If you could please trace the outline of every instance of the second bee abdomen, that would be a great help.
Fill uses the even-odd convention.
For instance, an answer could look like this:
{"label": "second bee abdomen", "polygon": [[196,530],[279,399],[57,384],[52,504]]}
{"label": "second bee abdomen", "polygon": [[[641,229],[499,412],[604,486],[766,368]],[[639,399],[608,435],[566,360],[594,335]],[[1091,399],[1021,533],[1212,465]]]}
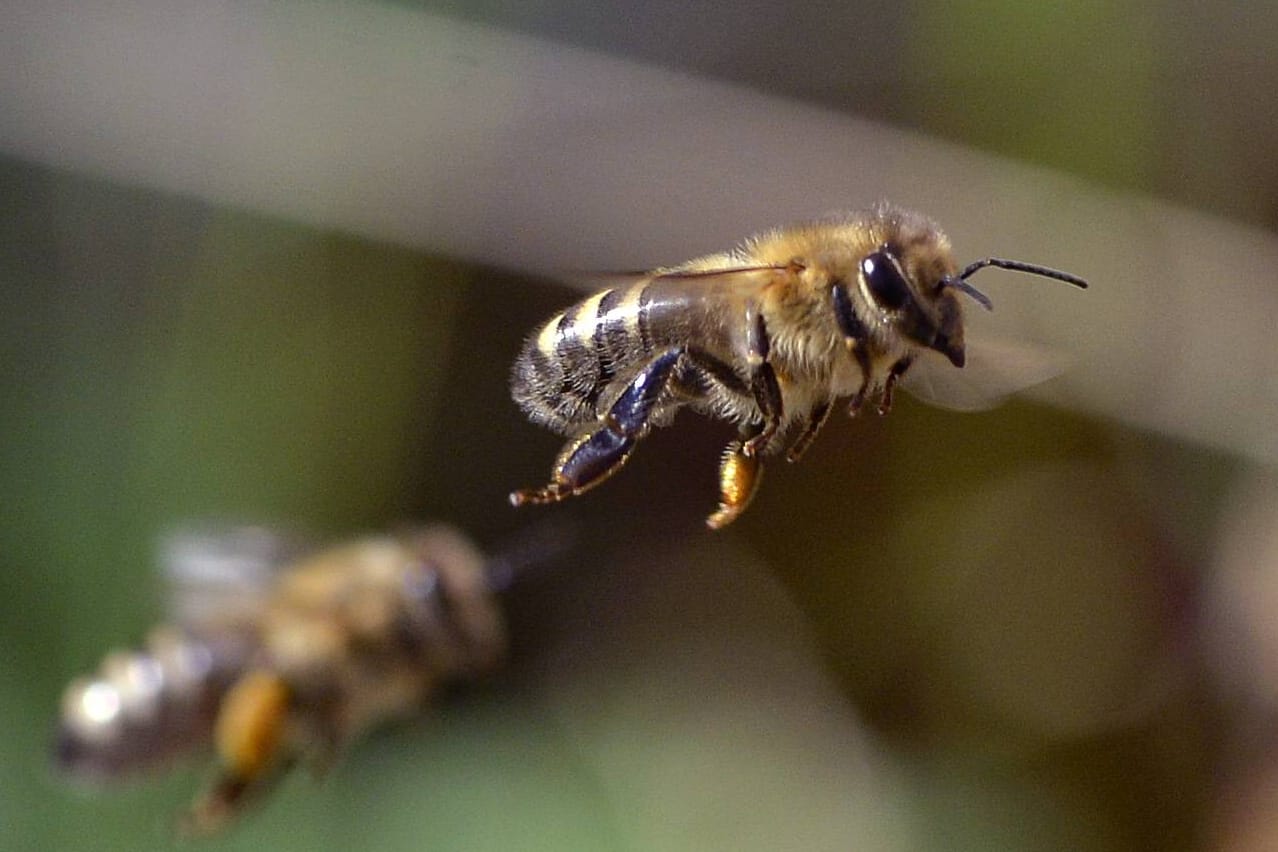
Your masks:
{"label": "second bee abdomen", "polygon": [[210,737],[217,704],[228,683],[250,650],[250,638],[230,633],[220,639],[194,636],[168,627],[153,631],[145,650],[110,654],[96,675],[74,681],[65,692],[54,757],[57,768],[86,781],[103,781],[154,767],[205,744]]}
{"label": "second bee abdomen", "polygon": [[559,432],[571,432],[579,425],[598,419],[601,399],[606,389],[651,353],[652,345],[646,327],[646,282],[627,287],[605,290],[552,317],[525,341],[512,373],[512,397],[531,418]]}

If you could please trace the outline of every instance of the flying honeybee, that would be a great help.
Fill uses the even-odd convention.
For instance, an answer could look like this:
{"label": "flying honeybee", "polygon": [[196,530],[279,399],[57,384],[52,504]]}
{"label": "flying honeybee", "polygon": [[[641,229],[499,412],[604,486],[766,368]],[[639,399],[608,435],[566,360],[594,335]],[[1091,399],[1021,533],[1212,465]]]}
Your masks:
{"label": "flying honeybee", "polygon": [[886,203],[850,216],[767,232],[746,241],[740,248],[637,276],[628,285],[604,290],[551,318],[526,340],[512,372],[512,396],[531,419],[569,437],[545,486],[511,493],[512,505],[554,502],[586,491],[617,471],[652,427],[666,425],[683,406],[736,424],[740,435],[726,447],[719,466],[720,504],[706,522],[717,529],[737,519],[757,490],[762,470],[760,457],[787,447],[786,458],[795,462],[809,446],[839,398],[850,397],[850,415],[876,397],[880,414],[890,410],[894,388],[913,366],[917,375],[929,358],[948,358],[947,370],[962,368],[966,361],[961,293],[989,310],[992,303],[967,280],[987,265],[1027,272],[1087,287],[1077,276],[1027,263],[988,257],[958,269],[947,237],[931,219]]}
{"label": "flying honeybee", "polygon": [[525,557],[544,558],[548,543],[502,559],[486,561],[468,540],[450,527],[433,526],[393,535],[371,537],[327,549],[277,569],[277,540],[251,528],[227,536],[182,537],[174,563],[183,605],[175,623],[154,629],[143,650],[109,654],[96,675],[72,682],[64,693],[55,760],[72,777],[109,781],[212,743],[220,764],[215,779],[180,822],[185,833],[209,834],[223,827],[250,801],[298,761],[322,771],[341,750],[379,722],[418,710],[442,683],[487,674],[503,659],[507,638],[495,594]]}

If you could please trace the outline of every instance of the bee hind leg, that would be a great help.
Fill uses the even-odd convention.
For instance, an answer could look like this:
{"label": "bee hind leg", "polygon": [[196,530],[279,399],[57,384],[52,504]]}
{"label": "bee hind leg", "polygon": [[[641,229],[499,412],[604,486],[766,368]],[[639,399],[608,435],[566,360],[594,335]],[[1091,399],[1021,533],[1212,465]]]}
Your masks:
{"label": "bee hind leg", "polygon": [[531,504],[553,503],[581,493],[605,480],[624,465],[635,445],[637,439],[616,433],[608,425],[571,441],[562,450],[554,463],[551,482],[540,488],[521,489],[510,493],[509,501],[515,507]]}
{"label": "bee hind leg", "polygon": [[568,442],[553,464],[551,482],[544,487],[511,492],[510,502],[515,506],[556,502],[581,493],[606,480],[625,464],[638,441],[647,431],[650,419],[684,355],[684,349],[673,349],[656,357],[629,384],[603,418],[599,427]]}
{"label": "bee hind leg", "polygon": [[218,778],[180,819],[178,829],[183,836],[206,836],[216,833],[233,820],[251,800],[261,795],[291,762],[286,756],[285,736],[291,699],[291,692],[279,676],[270,671],[254,670],[241,677],[228,691],[221,703],[215,725],[214,740],[222,766]]}

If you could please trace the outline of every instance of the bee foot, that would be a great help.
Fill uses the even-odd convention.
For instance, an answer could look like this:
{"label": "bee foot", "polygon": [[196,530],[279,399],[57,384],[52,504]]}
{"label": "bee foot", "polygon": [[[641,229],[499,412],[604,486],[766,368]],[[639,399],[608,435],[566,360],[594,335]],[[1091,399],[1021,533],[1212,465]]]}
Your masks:
{"label": "bee foot", "polygon": [[233,821],[248,799],[251,785],[244,779],[233,777],[224,777],[214,787],[206,792],[186,811],[179,815],[174,829],[179,837],[192,839],[209,837],[222,831]]}
{"label": "bee foot", "polygon": [[888,375],[883,387],[877,412],[881,415],[887,415],[892,409],[895,388],[901,377],[909,367],[912,361],[912,357],[905,357],[894,364]]}
{"label": "bee foot", "polygon": [[511,492],[508,498],[511,505],[516,508],[526,505],[536,505],[557,502],[563,500],[570,492],[566,493],[553,484],[539,489],[523,489]]}
{"label": "bee foot", "polygon": [[766,428],[757,435],[739,444],[739,452],[747,458],[754,458],[762,454],[775,435],[776,431],[775,427]]}

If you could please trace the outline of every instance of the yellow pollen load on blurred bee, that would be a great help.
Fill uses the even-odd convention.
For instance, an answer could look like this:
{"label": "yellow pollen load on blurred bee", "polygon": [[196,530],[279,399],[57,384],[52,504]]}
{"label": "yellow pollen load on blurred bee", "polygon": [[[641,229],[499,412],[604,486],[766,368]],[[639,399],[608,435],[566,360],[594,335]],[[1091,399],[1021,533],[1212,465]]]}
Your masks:
{"label": "yellow pollen load on blurred bee", "polygon": [[627,284],[601,291],[551,318],[527,338],[512,372],[512,396],[530,419],[568,437],[545,486],[512,492],[512,505],[556,502],[588,490],[618,471],[651,428],[666,426],[683,407],[736,424],[738,433],[721,457],[719,508],[706,519],[712,529],[735,521],[755,496],[762,474],[761,456],[784,452],[788,461],[797,461],[815,438],[838,398],[850,398],[848,412],[854,415],[875,398],[881,415],[889,411],[898,382],[928,401],[957,408],[974,407],[976,400],[929,389],[947,385],[941,371],[958,371],[967,363],[961,295],[991,310],[991,302],[967,280],[987,265],[1031,273],[1086,288],[1086,282],[1070,274],[1023,262],[988,257],[959,270],[944,232],[926,216],[886,204],[844,217],[770,231],[747,240],[738,249],[633,277]]}
{"label": "yellow pollen load on blurred bee", "polygon": [[275,539],[252,527],[232,535],[187,540],[187,552],[177,558],[178,568],[202,575],[185,590],[173,623],[155,628],[142,650],[111,653],[94,676],[73,681],[64,694],[54,761],[74,778],[102,782],[161,766],[186,753],[211,744],[219,760],[216,777],[179,822],[182,832],[202,836],[220,829],[299,761],[320,772],[373,725],[419,710],[444,682],[481,677],[502,662],[506,647],[505,623],[496,600],[497,578],[512,562],[487,560],[457,530],[432,526],[395,535],[374,536],[339,545],[279,567]]}

